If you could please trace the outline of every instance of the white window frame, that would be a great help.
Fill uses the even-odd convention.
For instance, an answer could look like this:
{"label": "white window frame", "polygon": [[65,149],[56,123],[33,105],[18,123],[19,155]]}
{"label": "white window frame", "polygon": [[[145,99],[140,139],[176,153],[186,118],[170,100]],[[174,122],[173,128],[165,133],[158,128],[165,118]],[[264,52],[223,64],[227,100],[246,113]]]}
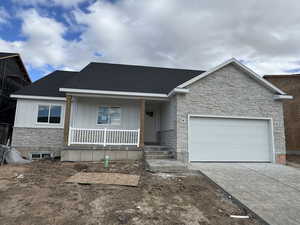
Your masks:
{"label": "white window frame", "polygon": [[[54,156],[53,152],[45,152],[41,151],[43,152],[30,152],[28,155],[29,159],[32,160],[37,160],[46,158],[48,157],[43,157],[43,155],[48,154],[50,155],[50,158],[53,158]],[[40,155],[40,157],[38,158],[33,158],[32,155],[35,154]]]}
{"label": "white window frame", "polygon": [[[98,105],[97,109],[96,118],[96,125],[99,126],[121,126],[122,122],[122,107],[118,105]],[[115,123],[99,124],[98,121],[99,111],[101,107],[114,108],[120,108],[120,121],[119,123]]]}
{"label": "white window frame", "polygon": [[[45,124],[46,125],[51,125],[55,126],[62,125],[63,113],[63,105],[61,104],[54,104],[44,103],[40,103],[38,104],[37,105],[36,122],[36,124],[41,125]],[[50,115],[51,107],[53,106],[59,106],[61,107],[60,118],[60,123],[50,123]],[[39,106],[49,106],[48,118],[48,122],[38,122]]]}

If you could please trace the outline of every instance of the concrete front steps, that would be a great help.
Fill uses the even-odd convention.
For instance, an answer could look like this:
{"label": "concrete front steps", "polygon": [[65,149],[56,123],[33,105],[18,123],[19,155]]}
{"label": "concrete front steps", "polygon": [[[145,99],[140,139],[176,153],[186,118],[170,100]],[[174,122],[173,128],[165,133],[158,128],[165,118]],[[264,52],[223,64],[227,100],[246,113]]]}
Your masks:
{"label": "concrete front steps", "polygon": [[144,157],[146,160],[149,159],[174,159],[174,152],[172,152],[170,148],[166,146],[152,145],[147,145],[145,146],[144,147]]}
{"label": "concrete front steps", "polygon": [[151,172],[174,173],[186,172],[188,170],[187,165],[182,162],[176,160],[174,152],[167,146],[153,145],[148,145],[144,146],[144,156],[146,169]]}
{"label": "concrete front steps", "polygon": [[186,164],[175,159],[146,159],[145,162],[146,165],[146,169],[151,172],[158,173],[178,173],[187,172],[188,170],[188,168]]}

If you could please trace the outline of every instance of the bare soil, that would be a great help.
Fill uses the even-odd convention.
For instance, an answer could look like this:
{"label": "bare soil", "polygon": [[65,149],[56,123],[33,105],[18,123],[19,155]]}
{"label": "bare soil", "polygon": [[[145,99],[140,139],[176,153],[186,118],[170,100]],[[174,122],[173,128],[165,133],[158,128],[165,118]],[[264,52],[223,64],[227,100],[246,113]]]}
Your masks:
{"label": "bare soil", "polygon": [[[242,219],[230,218],[230,214],[241,215],[248,213],[233,202],[214,184],[205,177],[197,174],[172,175],[166,174],[152,174],[145,171],[141,162],[119,162],[111,163],[110,169],[104,169],[102,163],[69,163],[57,161],[37,161],[26,165],[5,165],[0,168],[0,225],[85,225],[95,225],[99,224],[110,225],[126,224],[147,225],[159,224],[164,225],[202,224],[221,225],[237,225],[260,224],[259,220],[250,214],[250,219]],[[85,185],[65,183],[66,179],[79,172],[116,172],[141,175],[139,186],[135,187],[96,184],[92,185]]]}
{"label": "bare soil", "polygon": [[287,159],[287,165],[298,168],[300,168],[300,155],[287,155],[286,161]]}

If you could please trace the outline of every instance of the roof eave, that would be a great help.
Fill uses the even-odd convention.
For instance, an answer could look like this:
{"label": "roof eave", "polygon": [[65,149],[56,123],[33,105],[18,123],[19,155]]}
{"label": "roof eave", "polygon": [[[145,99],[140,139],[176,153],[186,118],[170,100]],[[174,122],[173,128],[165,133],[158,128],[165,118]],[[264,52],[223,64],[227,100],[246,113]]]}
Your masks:
{"label": "roof eave", "polygon": [[274,95],[273,98],[275,100],[292,100],[293,98],[293,96],[289,95]]}
{"label": "roof eave", "polygon": [[84,89],[66,88],[59,88],[59,91],[62,92],[70,93],[89,94],[107,95],[114,96],[121,96],[138,97],[142,97],[161,98],[168,98],[168,94],[154,93],[135,92],[117,91],[98,90]]}
{"label": "roof eave", "polygon": [[30,95],[15,94],[11,94],[10,97],[13,98],[20,99],[24,99],[41,100],[51,100],[64,101],[67,99],[64,97],[60,97],[46,96]]}

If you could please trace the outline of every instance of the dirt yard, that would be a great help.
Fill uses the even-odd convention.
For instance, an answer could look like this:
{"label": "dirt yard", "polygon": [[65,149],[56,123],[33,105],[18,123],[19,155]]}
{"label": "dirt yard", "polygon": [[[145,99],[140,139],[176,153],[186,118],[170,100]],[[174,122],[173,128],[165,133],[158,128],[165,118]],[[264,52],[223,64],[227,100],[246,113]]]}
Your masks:
{"label": "dirt yard", "polygon": [[[230,218],[230,214],[245,215],[245,211],[232,202],[228,197],[205,177],[201,175],[183,175],[153,174],[144,171],[143,166],[140,162],[126,162],[112,163],[110,169],[104,169],[102,163],[64,163],[57,161],[36,161],[30,164],[18,166],[6,165],[0,167],[0,225],[7,225],[83,225],[87,224],[92,225],[100,224],[107,225],[127,224],[148,225],[157,224],[161,225],[202,224],[220,225],[237,224],[261,224],[254,216],[250,215],[250,219],[242,219]],[[141,175],[139,186],[135,187],[96,184],[88,185],[65,183],[65,180],[80,171],[85,172],[115,172]]]}

